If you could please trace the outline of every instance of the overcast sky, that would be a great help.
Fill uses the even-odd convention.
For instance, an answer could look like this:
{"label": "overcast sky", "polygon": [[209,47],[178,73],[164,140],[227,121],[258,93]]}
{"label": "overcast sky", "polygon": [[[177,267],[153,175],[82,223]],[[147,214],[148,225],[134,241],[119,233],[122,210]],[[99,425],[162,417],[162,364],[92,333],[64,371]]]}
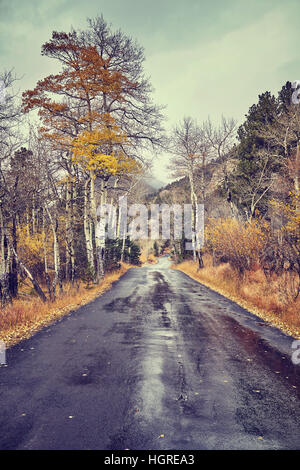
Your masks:
{"label": "overcast sky", "polygon": [[[221,115],[233,117],[240,123],[251,105],[257,101],[258,94],[267,90],[276,93],[286,81],[300,79],[300,41],[299,26],[300,0],[100,0],[0,0],[0,70],[14,68],[17,75],[22,78],[18,84],[21,90],[35,87],[37,80],[55,71],[54,61],[40,55],[41,45],[50,38],[53,30],[68,31],[72,28],[86,28],[86,18],[102,14],[116,29],[120,28],[139,42],[145,49],[146,60],[145,68],[155,89],[155,102],[166,105],[167,127],[171,127],[187,114],[201,121],[209,116],[217,123]],[[169,181],[165,166],[168,156],[162,154],[153,167],[155,176],[162,181]]]}

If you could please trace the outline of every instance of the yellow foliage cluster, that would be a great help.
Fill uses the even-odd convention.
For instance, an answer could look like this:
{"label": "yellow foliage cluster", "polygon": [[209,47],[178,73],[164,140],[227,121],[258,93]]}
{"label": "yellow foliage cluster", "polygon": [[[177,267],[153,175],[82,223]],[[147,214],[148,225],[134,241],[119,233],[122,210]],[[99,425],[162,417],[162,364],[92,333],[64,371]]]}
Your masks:
{"label": "yellow foliage cluster", "polygon": [[293,236],[297,237],[300,245],[300,193],[292,190],[289,194],[290,198],[288,202],[280,201],[275,200],[271,201],[272,205],[276,212],[280,214],[285,220],[280,230],[281,232],[285,232]]}
{"label": "yellow foliage cluster", "polygon": [[247,269],[252,269],[258,261],[262,249],[265,243],[265,235],[266,225],[260,221],[245,222],[244,223],[234,219],[228,219],[220,218],[218,219],[210,219],[205,228],[205,242],[207,250],[213,254],[215,260],[219,261],[224,260],[228,261],[232,266],[240,272],[244,272]]}
{"label": "yellow foliage cluster", "polygon": [[72,147],[73,149],[73,163],[80,165],[83,169],[94,172],[99,175],[121,175],[140,172],[140,166],[131,158],[125,155],[119,146],[126,142],[126,136],[115,123],[113,119],[107,114],[103,116],[102,124],[97,126],[95,130],[86,130],[80,133],[73,141]]}
{"label": "yellow foliage cluster", "polygon": [[18,240],[18,252],[21,258],[24,263],[29,269],[33,269],[37,264],[43,263],[45,234],[44,232],[38,233],[30,233],[30,229],[26,223],[18,228],[17,232]]}

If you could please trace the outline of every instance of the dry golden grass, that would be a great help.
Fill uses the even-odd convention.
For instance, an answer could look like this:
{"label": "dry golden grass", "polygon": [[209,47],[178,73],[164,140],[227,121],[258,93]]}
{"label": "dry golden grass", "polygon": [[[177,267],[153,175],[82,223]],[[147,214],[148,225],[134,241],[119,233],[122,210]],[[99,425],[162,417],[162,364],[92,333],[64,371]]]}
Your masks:
{"label": "dry golden grass", "polygon": [[157,262],[157,260],[153,253],[149,253],[146,251],[142,251],[141,255],[140,256],[140,260],[142,264],[148,263],[151,264],[156,264]]}
{"label": "dry golden grass", "polygon": [[10,305],[0,311],[0,340],[4,341],[7,346],[11,346],[26,338],[30,337],[40,329],[52,323],[59,318],[95,299],[109,289],[115,281],[119,279],[127,270],[133,266],[123,263],[122,262],[120,270],[106,274],[104,278],[99,284],[88,287],[82,282],[77,285],[64,284],[64,292],[53,302],[48,301],[44,303],[36,296],[31,295],[26,299],[17,299]]}
{"label": "dry golden grass", "polygon": [[147,262],[150,264],[157,264],[157,261],[158,263],[156,256],[155,258],[154,253],[153,255],[152,253],[148,255]]}
{"label": "dry golden grass", "polygon": [[204,260],[205,267],[197,272],[197,265],[191,261],[185,261],[178,265],[172,267],[182,271],[194,279],[227,297],[286,333],[300,339],[300,298],[294,300],[287,293],[287,289],[282,287],[291,281],[282,278],[284,276],[273,276],[272,279],[266,279],[264,272],[260,269],[253,271],[247,272],[241,280],[239,278],[228,263],[224,263],[217,266],[212,266],[212,261],[210,255],[205,255]]}

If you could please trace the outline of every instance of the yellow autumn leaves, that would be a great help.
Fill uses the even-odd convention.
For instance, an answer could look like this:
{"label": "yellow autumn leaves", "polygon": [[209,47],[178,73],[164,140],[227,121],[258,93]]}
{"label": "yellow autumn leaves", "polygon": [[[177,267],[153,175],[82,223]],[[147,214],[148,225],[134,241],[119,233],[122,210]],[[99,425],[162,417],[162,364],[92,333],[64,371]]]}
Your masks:
{"label": "yellow autumn leaves", "polygon": [[[280,238],[284,244],[278,247],[284,254],[286,259],[290,262],[291,256],[299,256],[300,238],[300,197],[299,193],[295,191],[291,191],[287,200],[273,200],[271,203],[274,213],[281,222],[280,226],[277,230],[272,228],[268,222],[260,218],[254,219],[250,222],[244,222],[234,219],[210,219],[206,225],[205,231],[206,245],[208,251],[213,254],[215,262],[224,261],[228,261],[236,269],[241,273],[245,270],[254,269],[259,263],[261,255],[264,250],[270,243],[270,237],[273,237],[273,243]],[[291,255],[287,257],[287,252],[291,249]]]}
{"label": "yellow autumn leaves", "polygon": [[222,261],[230,260],[230,264],[239,271],[242,272],[246,269],[252,269],[254,264],[258,261],[260,252],[265,242],[265,230],[267,228],[262,220],[243,223],[235,219],[226,218],[228,219],[218,218],[220,219],[210,219],[206,226],[205,230],[206,246],[208,250],[214,254],[216,261],[224,260]]}
{"label": "yellow autumn leaves", "polygon": [[300,243],[300,193],[296,191],[291,191],[289,194],[289,201],[282,201],[272,200],[271,203],[275,211],[285,220],[280,230],[282,232],[286,232],[292,236],[299,238]]}
{"label": "yellow autumn leaves", "polygon": [[82,169],[93,172],[99,176],[120,176],[128,174],[138,174],[141,170],[140,165],[132,158],[128,157],[122,149],[122,145],[126,143],[126,136],[116,124],[112,117],[107,114],[104,115],[101,123],[94,130],[86,130],[77,135],[72,142],[73,159],[73,163],[80,165]]}

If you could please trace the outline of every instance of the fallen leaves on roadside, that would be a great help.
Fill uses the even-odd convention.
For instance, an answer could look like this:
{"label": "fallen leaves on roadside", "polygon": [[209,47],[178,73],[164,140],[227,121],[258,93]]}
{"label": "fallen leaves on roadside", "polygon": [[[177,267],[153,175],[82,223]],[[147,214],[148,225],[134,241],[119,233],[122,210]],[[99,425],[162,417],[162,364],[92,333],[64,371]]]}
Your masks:
{"label": "fallen leaves on roadside", "polygon": [[[52,324],[61,319],[63,316],[68,315],[82,306],[92,301],[111,288],[112,284],[123,275],[126,271],[135,266],[127,265],[123,263],[121,269],[108,274],[99,285],[93,287],[87,293],[83,283],[77,289],[73,288],[69,285],[65,286],[65,291],[62,296],[58,296],[55,302],[49,302],[44,303],[35,297],[25,301],[17,300],[11,305],[1,311],[0,320],[0,340],[5,341],[6,347],[10,347],[20,342],[21,340],[30,338],[37,332],[43,328]],[[80,298],[78,301],[74,300],[76,295]]]}

